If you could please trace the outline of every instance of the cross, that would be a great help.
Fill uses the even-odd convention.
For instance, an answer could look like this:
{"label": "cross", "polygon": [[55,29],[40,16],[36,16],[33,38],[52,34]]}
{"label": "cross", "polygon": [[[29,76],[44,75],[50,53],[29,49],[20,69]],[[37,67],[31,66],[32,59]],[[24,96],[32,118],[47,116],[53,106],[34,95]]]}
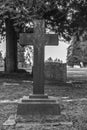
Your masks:
{"label": "cross", "polygon": [[[33,83],[34,81],[33,88],[33,94],[44,94],[44,46],[47,45],[58,45],[58,35],[56,34],[46,34],[45,31],[45,21],[43,20],[36,20],[32,21],[34,22],[34,33],[21,33],[20,36],[20,41],[19,41],[21,45],[25,46],[28,45],[33,45],[34,47],[34,61],[33,76]],[[51,52],[54,53],[56,52]]]}

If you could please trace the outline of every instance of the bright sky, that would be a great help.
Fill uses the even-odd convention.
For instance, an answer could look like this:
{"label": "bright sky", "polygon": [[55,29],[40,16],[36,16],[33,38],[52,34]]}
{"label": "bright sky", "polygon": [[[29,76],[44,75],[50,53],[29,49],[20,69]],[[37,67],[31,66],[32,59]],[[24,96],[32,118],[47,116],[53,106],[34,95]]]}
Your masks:
{"label": "bright sky", "polygon": [[49,57],[51,56],[53,60],[54,59],[57,58],[61,60],[65,63],[66,61],[67,52],[67,48],[69,45],[68,44],[64,42],[60,42],[58,46],[54,46],[48,47],[50,46],[47,47],[46,45],[45,50],[45,60]]}
{"label": "bright sky", "polygon": [[6,50],[6,46],[5,42],[2,42],[2,44],[0,44],[0,50],[2,50],[3,54],[4,57]]}
{"label": "bright sky", "polygon": [[[50,57],[52,57],[52,59],[53,59],[57,58],[61,60],[65,63],[66,62],[67,48],[69,45],[67,43],[61,42],[60,42],[58,46],[53,46],[49,47],[51,46],[46,46],[45,49],[45,60]],[[4,51],[3,52],[3,57],[5,54],[5,49],[6,51],[5,42],[2,42],[4,43],[0,45],[0,50]]]}

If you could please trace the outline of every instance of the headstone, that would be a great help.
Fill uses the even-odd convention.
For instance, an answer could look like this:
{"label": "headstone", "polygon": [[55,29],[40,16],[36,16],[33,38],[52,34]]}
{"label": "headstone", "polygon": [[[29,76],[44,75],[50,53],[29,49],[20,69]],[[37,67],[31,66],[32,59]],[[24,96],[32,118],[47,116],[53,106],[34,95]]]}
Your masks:
{"label": "headstone", "polygon": [[57,104],[55,99],[51,99],[46,95],[44,93],[44,46],[47,45],[58,45],[58,35],[56,34],[46,34],[45,31],[45,24],[44,20],[34,20],[34,33],[30,34],[25,34],[25,33],[20,35],[20,43],[23,45],[33,45],[34,47],[34,63],[33,80],[33,95],[30,95],[28,100],[22,100],[18,105],[18,109],[17,114],[21,115],[34,114],[59,114],[60,112],[60,108],[58,102]]}
{"label": "headstone", "polygon": [[50,83],[48,82],[53,83],[66,83],[67,77],[67,72],[66,63],[50,62],[45,62],[45,66],[44,70],[45,76],[45,82]]}

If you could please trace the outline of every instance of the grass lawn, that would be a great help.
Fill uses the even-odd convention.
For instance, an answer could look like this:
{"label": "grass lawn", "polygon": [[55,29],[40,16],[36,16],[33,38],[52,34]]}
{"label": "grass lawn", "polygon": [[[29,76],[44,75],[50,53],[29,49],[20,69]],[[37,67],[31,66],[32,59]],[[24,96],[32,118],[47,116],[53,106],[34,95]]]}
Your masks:
{"label": "grass lawn", "polygon": [[78,80],[83,81],[87,80],[87,68],[67,68],[67,76],[68,80]]}
{"label": "grass lawn", "polygon": [[[50,84],[45,84],[45,93],[49,94],[48,95],[57,97],[60,102],[62,111],[61,116],[56,117],[57,119],[57,121],[63,121],[67,122],[68,121],[73,123],[73,126],[68,128],[68,127],[65,126],[64,128],[59,126],[58,125],[58,130],[87,130],[87,80],[87,68],[83,68],[79,69],[75,68],[69,68],[68,71],[67,75],[68,79],[66,80],[71,81],[80,81],[78,82],[79,83],[75,82],[72,84],[64,84],[62,85],[58,84],[54,84],[48,85]],[[6,79],[0,79],[0,101],[3,100],[8,100],[6,99],[13,100],[18,99],[25,95],[26,96],[27,96],[32,93],[32,91],[33,87],[32,82],[25,82],[24,80]],[[1,103],[0,104],[0,127],[4,121],[12,114],[15,114],[17,109],[17,104]],[[55,130],[57,130],[56,128]]]}

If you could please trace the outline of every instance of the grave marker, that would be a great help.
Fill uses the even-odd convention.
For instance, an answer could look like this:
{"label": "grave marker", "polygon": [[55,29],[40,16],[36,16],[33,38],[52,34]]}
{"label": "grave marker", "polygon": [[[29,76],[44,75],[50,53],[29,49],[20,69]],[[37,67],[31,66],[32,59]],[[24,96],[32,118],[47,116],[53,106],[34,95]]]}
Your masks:
{"label": "grave marker", "polygon": [[45,31],[45,24],[44,20],[34,20],[34,33],[32,34],[33,33],[29,34],[28,33],[26,34],[27,33],[20,34],[20,43],[22,46],[29,45],[33,45],[34,47],[34,72],[33,70],[34,75],[33,73],[34,79],[33,77],[34,83],[33,90],[33,94],[44,94],[44,46],[47,45],[58,45],[58,35],[56,34],[46,34]]}
{"label": "grave marker", "polygon": [[57,103],[55,98],[53,98],[53,99],[44,94],[44,46],[47,45],[58,45],[58,35],[56,34],[46,34],[45,31],[45,24],[44,20],[34,20],[34,33],[30,34],[21,34],[20,37],[20,42],[23,46],[26,45],[33,45],[34,47],[34,62],[33,79],[33,83],[34,81],[33,88],[33,95],[29,96],[28,99],[24,99],[18,104],[18,108],[17,113],[19,115],[24,115],[33,114],[31,115],[40,114],[47,114],[45,115],[54,114],[60,114],[60,108],[58,103]]}

